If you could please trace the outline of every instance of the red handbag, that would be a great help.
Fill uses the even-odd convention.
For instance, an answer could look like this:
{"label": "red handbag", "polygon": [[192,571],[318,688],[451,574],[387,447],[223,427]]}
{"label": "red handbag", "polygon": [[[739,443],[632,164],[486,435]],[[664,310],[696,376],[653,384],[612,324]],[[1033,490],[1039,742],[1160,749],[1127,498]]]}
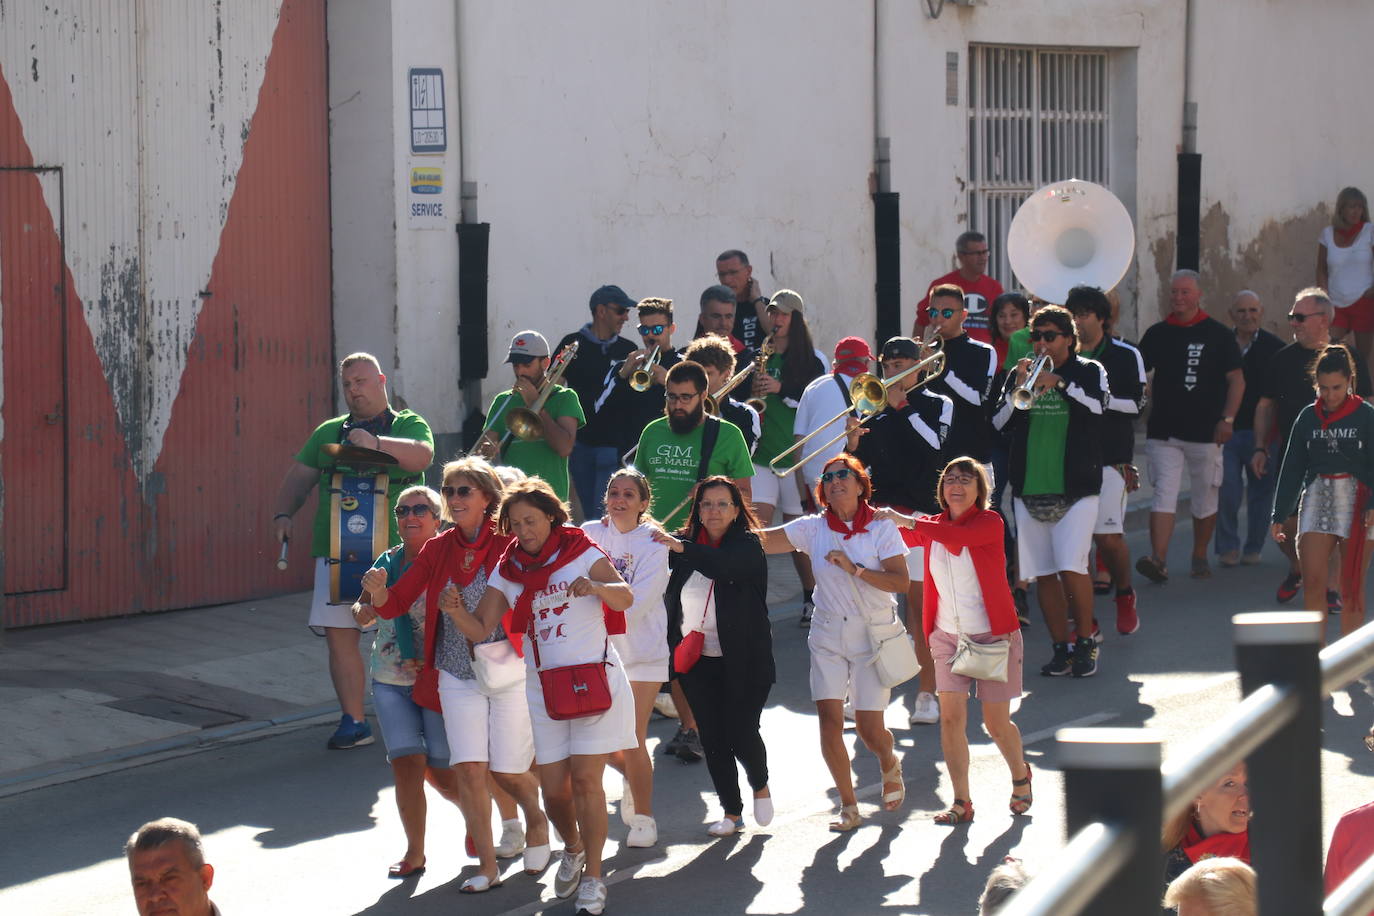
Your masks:
{"label": "red handbag", "polygon": [[601,661],[560,667],[546,670],[539,668],[538,637],[531,633],[530,645],[534,647],[534,657],[540,680],[546,712],[550,719],[561,721],[599,715],[610,709],[612,700],[607,672],[608,640]]}
{"label": "red handbag", "polygon": [[704,625],[705,609],[709,605],[714,586],[713,580],[708,589],[706,604],[703,608],[702,623],[696,628],[683,637],[674,650],[673,657],[673,670],[680,674],[689,672],[700,659],[704,645]]}
{"label": "red handbag", "polygon": [[422,669],[412,687],[411,697],[412,701],[421,706],[441,713],[441,703],[438,690],[438,668],[427,666]]}

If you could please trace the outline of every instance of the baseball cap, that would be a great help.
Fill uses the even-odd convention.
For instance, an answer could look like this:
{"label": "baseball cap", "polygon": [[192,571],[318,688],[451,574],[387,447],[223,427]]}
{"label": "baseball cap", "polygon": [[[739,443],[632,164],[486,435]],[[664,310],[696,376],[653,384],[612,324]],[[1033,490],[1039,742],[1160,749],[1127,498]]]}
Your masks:
{"label": "baseball cap", "polygon": [[513,357],[526,357],[531,358],[548,357],[550,353],[548,341],[538,332],[533,330],[525,330],[514,335],[511,341],[509,353],[506,362],[512,362]]}
{"label": "baseball cap", "polygon": [[881,354],[881,359],[898,358],[920,359],[920,346],[913,338],[899,336],[891,338],[882,345]]}
{"label": "baseball cap", "polygon": [[872,354],[868,344],[864,339],[854,336],[848,336],[839,341],[834,350],[834,357],[836,364],[836,370],[843,374],[854,375],[867,371],[869,363],[872,359]]}
{"label": "baseball cap", "polygon": [[594,309],[597,305],[606,304],[618,305],[628,309],[635,307],[636,301],[626,294],[622,288],[616,285],[603,285],[593,292],[589,301],[589,308]]}
{"label": "baseball cap", "polygon": [[787,289],[777,290],[768,303],[768,308],[776,308],[783,312],[789,313],[805,311],[802,297],[797,292]]}

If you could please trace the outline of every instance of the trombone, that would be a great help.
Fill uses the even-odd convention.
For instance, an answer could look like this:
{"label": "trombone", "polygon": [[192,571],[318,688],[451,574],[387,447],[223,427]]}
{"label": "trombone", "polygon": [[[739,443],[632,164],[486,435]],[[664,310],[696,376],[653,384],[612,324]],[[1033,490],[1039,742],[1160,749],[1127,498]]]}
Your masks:
{"label": "trombone", "polygon": [[1023,411],[1031,408],[1039,395],[1034,386],[1039,375],[1049,366],[1050,360],[1049,355],[1045,354],[1035,358],[1030,367],[1025,380],[1010,393],[1010,400],[1014,409]]}
{"label": "trombone", "polygon": [[944,370],[946,355],[937,342],[935,352],[888,379],[882,379],[871,373],[861,373],[851,383],[849,392],[852,405],[832,418],[779,454],[769,462],[769,467],[779,479],[788,476],[834,444],[849,435],[850,430],[846,428],[795,463],[783,469],[778,469],[778,463],[798,450],[832,424],[852,413],[857,414],[860,427],[883,411],[888,403],[888,390],[900,380],[910,375],[928,372],[927,376],[913,385],[911,390],[931,382]]}
{"label": "trombone", "polygon": [[637,392],[642,392],[647,390],[651,387],[653,379],[652,370],[659,362],[661,358],[661,347],[656,345],[647,359],[635,370],[631,374],[629,380],[630,387]]}
{"label": "trombone", "polygon": [[755,371],[755,361],[752,361],[728,379],[713,393],[708,394],[705,400],[704,408],[708,414],[719,417],[721,407],[724,403],[727,396]]}
{"label": "trombone", "polygon": [[[543,438],[543,423],[539,416],[540,411],[576,355],[580,343],[574,339],[558,353],[549,369],[533,403],[528,406],[514,407],[509,410],[506,420],[508,431],[499,444],[497,454],[504,448],[512,435],[523,441],[530,442]],[[516,396],[513,390],[510,397]]]}

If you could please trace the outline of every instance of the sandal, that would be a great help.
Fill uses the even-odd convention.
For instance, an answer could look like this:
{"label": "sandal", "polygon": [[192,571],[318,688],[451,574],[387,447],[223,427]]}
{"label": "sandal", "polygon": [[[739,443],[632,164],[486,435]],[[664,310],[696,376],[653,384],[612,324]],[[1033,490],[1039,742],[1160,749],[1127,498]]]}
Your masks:
{"label": "sandal", "polygon": [[1013,789],[1024,788],[1022,792],[1013,791],[1009,805],[1010,811],[1015,815],[1022,815],[1027,813],[1033,804],[1032,777],[1032,772],[1028,762],[1025,762],[1025,776],[1021,779],[1012,780]]}
{"label": "sandal", "polygon": [[1190,575],[1194,578],[1209,578],[1212,574],[1209,564],[1206,557],[1198,557],[1194,556],[1191,561],[1191,570]]}
{"label": "sandal", "polygon": [[934,823],[945,826],[955,826],[974,821],[974,809],[970,801],[956,798],[948,809],[934,817]]}
{"label": "sandal", "polygon": [[841,833],[852,831],[861,825],[862,820],[857,804],[852,805],[842,805],[839,814],[838,819],[830,822],[829,831]]}
{"label": "sandal", "polygon": [[900,757],[896,759],[892,768],[882,773],[881,779],[884,786],[895,783],[898,787],[895,791],[883,793],[883,802],[885,810],[893,811],[901,807],[905,798],[905,788]]}
{"label": "sandal", "polygon": [[1136,570],[1156,584],[1160,584],[1168,581],[1168,574],[1167,569],[1163,562],[1149,555],[1139,557],[1136,563]]}

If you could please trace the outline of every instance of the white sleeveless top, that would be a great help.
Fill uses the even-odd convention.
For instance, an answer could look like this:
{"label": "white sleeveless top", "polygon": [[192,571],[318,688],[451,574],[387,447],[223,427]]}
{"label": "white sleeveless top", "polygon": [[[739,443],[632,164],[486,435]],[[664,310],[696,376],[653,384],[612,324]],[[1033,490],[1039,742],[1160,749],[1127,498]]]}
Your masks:
{"label": "white sleeveless top", "polygon": [[1336,307],[1347,307],[1357,300],[1363,292],[1374,285],[1374,224],[1366,223],[1350,247],[1343,248],[1335,245],[1333,228],[1329,225],[1323,229],[1319,242],[1325,247],[1328,271],[1328,293]]}

